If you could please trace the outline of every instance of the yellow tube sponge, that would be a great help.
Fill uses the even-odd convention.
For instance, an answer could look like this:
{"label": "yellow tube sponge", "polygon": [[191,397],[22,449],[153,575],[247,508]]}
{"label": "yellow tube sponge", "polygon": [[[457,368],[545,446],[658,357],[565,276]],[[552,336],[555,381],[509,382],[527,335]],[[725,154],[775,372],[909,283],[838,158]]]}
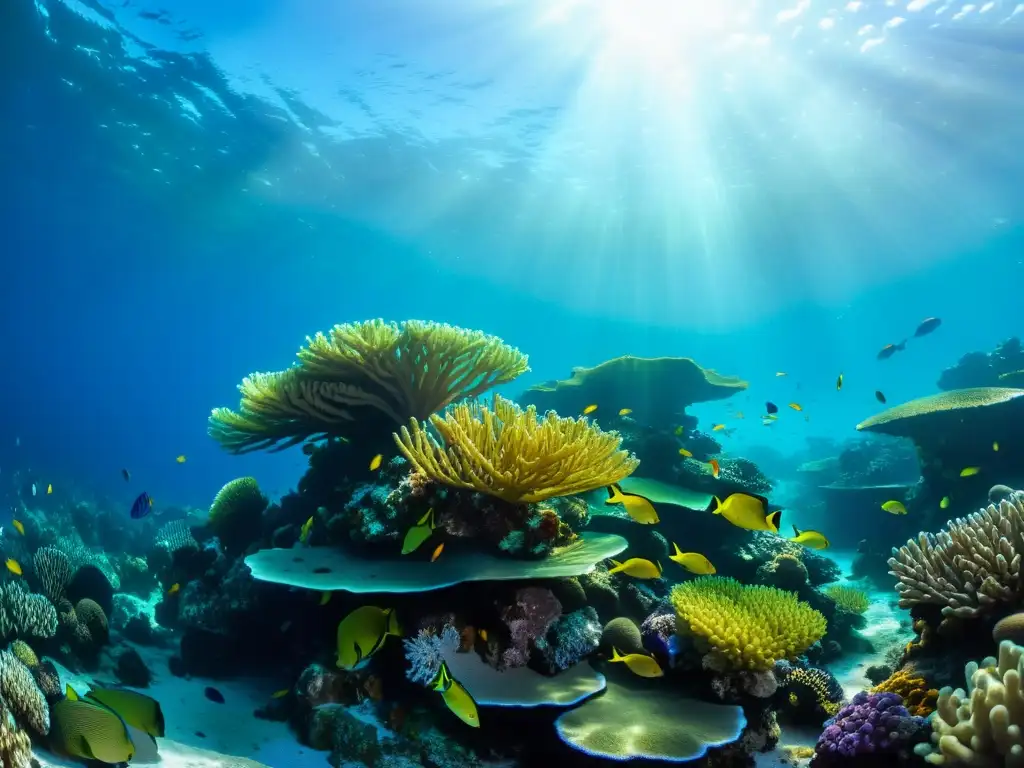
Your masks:
{"label": "yellow tube sponge", "polygon": [[620,449],[621,439],[616,432],[604,432],[585,418],[560,418],[553,411],[540,418],[533,406],[523,410],[510,401],[495,395],[493,407],[473,403],[461,403],[451,408],[444,416],[434,415],[429,422],[443,439],[442,445],[415,418],[394,437],[398,447],[418,472],[439,483],[476,490],[510,502],[532,503],[555,497],[577,494],[619,482],[634,471],[639,462],[631,453]]}
{"label": "yellow tube sponge", "polygon": [[721,670],[769,670],[777,660],[797,658],[825,634],[827,623],[823,615],[798,599],[795,594],[767,586],[746,586],[731,578],[706,576],[677,585],[672,589],[671,598],[678,615],[678,627],[680,634],[693,637],[699,650],[707,654],[706,665]]}

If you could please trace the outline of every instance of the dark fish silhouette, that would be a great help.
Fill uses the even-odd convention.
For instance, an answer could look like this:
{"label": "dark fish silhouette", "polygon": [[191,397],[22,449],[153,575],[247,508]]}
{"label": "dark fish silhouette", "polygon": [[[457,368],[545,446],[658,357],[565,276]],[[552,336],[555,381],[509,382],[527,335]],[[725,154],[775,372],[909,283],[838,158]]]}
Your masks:
{"label": "dark fish silhouette", "polygon": [[880,403],[884,404],[886,403],[886,399],[884,395],[881,391],[875,391],[875,397]]}
{"label": "dark fish silhouette", "polygon": [[919,325],[914,334],[915,337],[921,337],[929,334],[936,330],[941,324],[941,319],[936,317],[929,317],[922,321]]}
{"label": "dark fish silhouette", "polygon": [[147,492],[144,491],[136,498],[131,508],[130,515],[132,519],[141,519],[150,513],[152,509],[152,501]]}
{"label": "dark fish silhouette", "polygon": [[204,696],[211,701],[222,704],[226,702],[223,695],[218,689],[211,687],[206,687],[204,691]]}
{"label": "dark fish silhouette", "polygon": [[887,344],[878,354],[876,359],[883,360],[890,358],[897,352],[905,350],[906,339],[898,344]]}
{"label": "dark fish silhouette", "polygon": [[123,477],[126,482],[130,481],[131,477],[129,470],[125,468],[123,468],[121,472]]}
{"label": "dark fish silhouette", "polygon": [[769,400],[766,404],[766,412],[769,414],[776,414],[778,411],[778,406],[771,402]]}

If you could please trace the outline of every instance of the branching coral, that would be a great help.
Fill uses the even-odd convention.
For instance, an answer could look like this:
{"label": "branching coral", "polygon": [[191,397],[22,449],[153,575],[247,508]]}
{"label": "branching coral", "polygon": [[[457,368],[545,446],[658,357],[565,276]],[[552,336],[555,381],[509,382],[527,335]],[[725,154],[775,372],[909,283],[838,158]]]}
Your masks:
{"label": "branching coral", "polygon": [[456,653],[460,646],[460,634],[454,626],[446,625],[440,633],[427,629],[421,629],[414,638],[403,640],[406,660],[411,664],[405,674],[411,682],[427,685],[435,678],[446,653]]}
{"label": "branching coral", "polygon": [[948,523],[948,530],[933,534],[921,533],[916,541],[912,539],[899,549],[893,549],[893,557],[889,559],[890,573],[899,580],[895,588],[900,594],[899,607],[909,608],[919,604],[933,604],[941,607],[944,617],[971,618],[987,611],[994,606],[1015,603],[1020,597],[1020,567],[1024,544],[1024,496],[1018,493],[1009,499]]}
{"label": "branching coral", "polygon": [[496,337],[444,324],[416,321],[399,324],[375,320],[335,326],[328,334],[317,333],[298,354],[300,365],[279,373],[258,373],[246,378],[239,388],[243,398],[237,412],[223,407],[213,410],[208,432],[228,451],[240,453],[267,448],[278,450],[321,436],[339,435],[369,418],[381,417],[398,425],[411,418],[423,419],[460,399],[478,396],[492,387],[510,381],[528,369],[527,357]]}
{"label": "branching coral", "polygon": [[917,716],[926,716],[935,710],[939,691],[928,686],[927,681],[911,666],[896,671],[888,678],[873,688],[872,693],[895,693],[901,697],[910,714]]}
{"label": "branching coral", "polygon": [[64,592],[74,573],[70,559],[62,550],[52,547],[42,547],[33,555],[33,562],[36,574],[43,588],[44,593],[49,600],[56,605],[64,595]]}
{"label": "branching coral", "polygon": [[745,586],[733,579],[722,577],[702,577],[674,586],[670,598],[677,612],[679,633],[694,636],[700,649],[707,654],[706,664],[719,670],[768,670],[778,660],[795,658],[823,636],[827,626],[825,617],[791,593],[765,586]]}
{"label": "branching coral", "polygon": [[825,594],[834,601],[839,609],[848,613],[859,614],[865,613],[871,604],[868,594],[863,590],[842,585],[831,585],[824,590]]}
{"label": "branching coral", "polygon": [[619,482],[635,470],[640,461],[620,448],[621,438],[616,432],[605,433],[586,419],[561,418],[551,411],[541,419],[532,405],[524,411],[511,401],[495,396],[493,406],[463,403],[455,406],[444,416],[432,416],[430,422],[443,439],[443,446],[415,419],[395,437],[398,447],[418,472],[442,484],[477,490],[510,502],[537,502],[553,497],[577,494]]}

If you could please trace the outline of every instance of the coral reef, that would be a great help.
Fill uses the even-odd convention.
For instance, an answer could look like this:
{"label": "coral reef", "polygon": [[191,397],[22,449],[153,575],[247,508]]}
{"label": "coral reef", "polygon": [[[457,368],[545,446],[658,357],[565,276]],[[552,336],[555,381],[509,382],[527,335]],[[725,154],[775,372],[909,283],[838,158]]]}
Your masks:
{"label": "coral reef", "polygon": [[783,711],[787,712],[795,722],[820,726],[826,718],[835,717],[843,703],[843,689],[834,676],[825,669],[800,665],[784,661],[776,662],[774,673],[778,683],[778,691]]}
{"label": "coral reef", "polygon": [[972,352],[964,355],[957,364],[942,371],[937,383],[938,388],[944,391],[981,387],[1018,386],[1020,385],[1008,383],[1008,375],[1024,369],[1024,349],[1019,338],[1012,337],[999,344],[992,353]]}
{"label": "coral reef", "polygon": [[843,585],[830,585],[823,590],[824,594],[835,602],[837,608],[848,613],[859,614],[865,613],[870,605],[870,598],[865,590]]}
{"label": "coral reef", "polygon": [[43,592],[52,604],[57,604],[64,596],[64,592],[74,573],[70,559],[63,551],[54,547],[40,547],[33,556],[33,562],[36,576],[43,588]]}
{"label": "coral reef", "polygon": [[627,617],[619,617],[607,623],[602,631],[601,646],[607,650],[616,649],[623,654],[636,653],[644,653],[644,644],[641,630],[633,620]]}
{"label": "coral reef", "polygon": [[904,760],[918,741],[925,737],[927,730],[925,719],[911,715],[902,704],[900,697],[892,693],[871,693],[861,692],[854,696],[850,704],[843,707],[833,720],[829,720],[815,748],[815,757],[811,765],[844,765],[843,760],[869,754],[874,759]]}
{"label": "coral reef", "polygon": [[[260,489],[256,480],[251,477],[241,477],[226,483],[217,493],[210,508],[207,526],[213,534],[217,536],[226,552],[237,554],[245,550],[248,545],[257,539],[260,528],[260,517],[270,502]],[[168,531],[175,536],[174,543],[178,545],[171,552],[188,545],[187,539],[183,544],[181,531]]]}
{"label": "coral reef", "polygon": [[53,636],[57,630],[58,619],[55,609],[44,596],[30,593],[22,581],[9,581],[0,585],[0,639],[5,640],[15,636],[48,638]]}
{"label": "coral reef", "polygon": [[871,693],[893,693],[899,695],[904,705],[913,716],[926,716],[935,710],[939,691],[929,686],[925,678],[919,674],[913,664],[896,671],[871,689]]}
{"label": "coral reef", "polygon": [[[751,570],[756,570],[763,564],[773,561],[777,556],[788,555],[799,560],[806,568],[808,585],[815,587],[833,582],[841,577],[840,567],[830,558],[779,536],[764,532],[757,531],[752,533],[738,548],[737,554],[739,558],[752,566]],[[782,565],[783,570],[796,571],[790,562]],[[769,570],[775,570],[780,566],[777,564]],[[770,572],[766,571],[764,575],[771,576]]]}
{"label": "coral reef", "polygon": [[557,671],[569,669],[580,662],[598,648],[602,634],[602,628],[595,610],[589,606],[563,615],[554,621],[544,636],[535,640],[535,646],[550,671]]}
{"label": "coral reef", "polygon": [[14,715],[16,720],[29,726],[39,735],[44,736],[49,733],[50,723],[50,715],[47,701],[37,685],[29,668],[7,649],[0,652],[0,694],[5,705]]}
{"label": "coral reef", "polygon": [[539,587],[525,587],[517,591],[513,603],[502,610],[501,617],[508,630],[509,638],[508,644],[501,653],[497,665],[499,669],[526,666],[530,659],[531,650],[537,640],[544,637],[552,623],[562,614],[562,606],[550,590]]}

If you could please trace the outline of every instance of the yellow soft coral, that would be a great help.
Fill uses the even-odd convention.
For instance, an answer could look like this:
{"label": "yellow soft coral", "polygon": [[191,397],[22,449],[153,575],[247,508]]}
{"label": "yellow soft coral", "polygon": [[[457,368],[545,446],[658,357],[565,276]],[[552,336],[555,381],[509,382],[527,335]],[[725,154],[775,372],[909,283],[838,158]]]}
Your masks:
{"label": "yellow soft coral", "polygon": [[699,648],[709,654],[712,665],[725,669],[769,670],[777,660],[796,658],[824,635],[827,625],[825,617],[789,592],[766,586],[746,586],[731,578],[711,576],[695,579],[674,587],[670,596],[678,615],[679,633],[694,636]]}
{"label": "yellow soft coral", "polygon": [[898,694],[903,700],[903,704],[912,715],[927,716],[935,710],[939,691],[929,687],[924,677],[918,674],[913,666],[908,666],[895,672],[887,679],[873,688],[871,692],[886,692]]}
{"label": "yellow soft coral", "polygon": [[620,449],[621,439],[617,432],[605,433],[586,419],[559,418],[553,411],[540,418],[532,405],[524,411],[511,401],[495,396],[493,407],[465,403],[454,406],[443,416],[431,416],[430,423],[443,439],[443,446],[415,419],[395,437],[398,447],[418,472],[440,483],[479,491],[510,502],[536,502],[555,497],[581,493],[618,482],[633,472],[639,462],[632,454]]}
{"label": "yellow soft coral", "polygon": [[824,590],[826,595],[832,599],[840,610],[850,613],[859,614],[865,613],[871,604],[868,594],[863,590],[842,585],[831,585]]}

